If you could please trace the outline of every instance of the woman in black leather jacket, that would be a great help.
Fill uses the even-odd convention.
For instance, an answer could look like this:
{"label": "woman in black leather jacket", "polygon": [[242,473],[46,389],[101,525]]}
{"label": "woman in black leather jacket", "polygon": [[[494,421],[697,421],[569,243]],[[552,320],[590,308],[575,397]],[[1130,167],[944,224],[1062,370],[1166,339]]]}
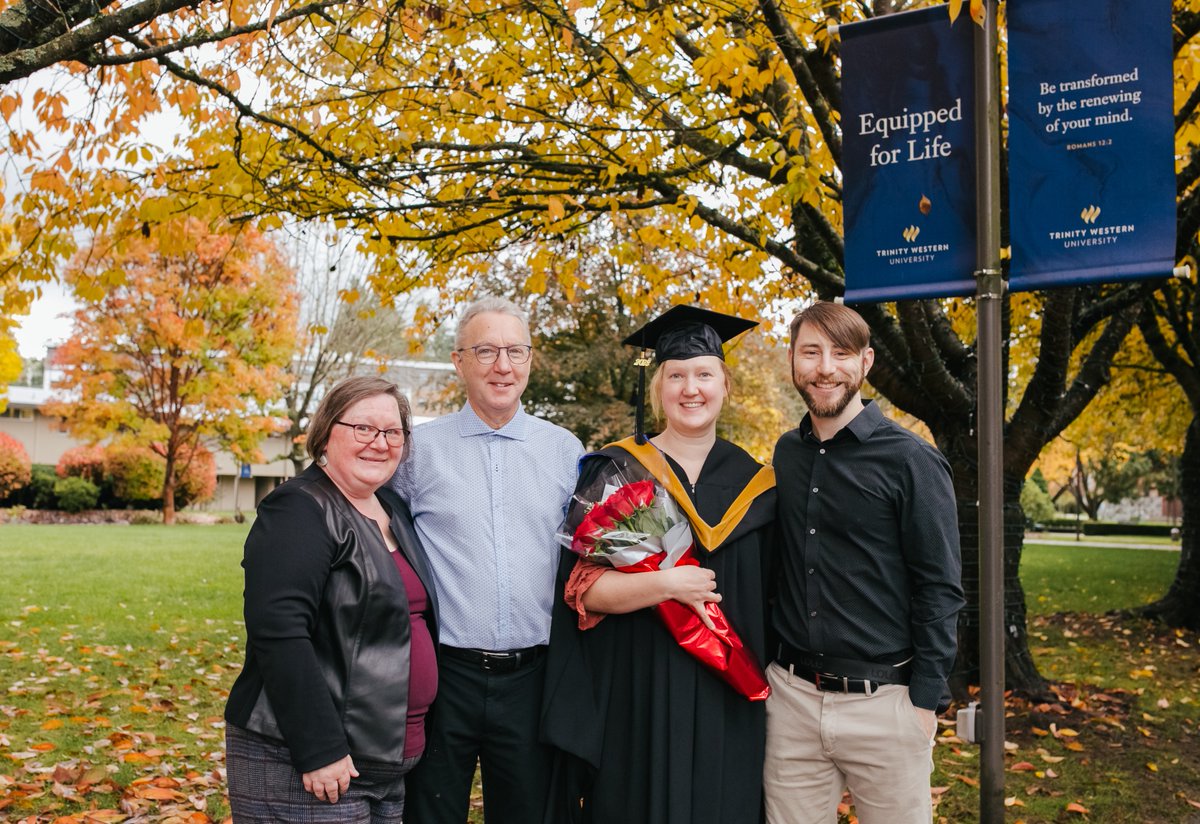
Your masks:
{"label": "woman in black leather jacket", "polygon": [[309,425],[307,448],[316,463],[263,499],[244,548],[246,663],[231,691],[226,709],[229,797],[235,821],[370,821],[397,824],[403,819],[403,777],[419,760],[424,744],[424,715],[436,692],[436,600],[424,552],[405,503],[384,486],[409,450],[410,413],[407,400],[392,383],[377,377],[359,377],[341,382],[325,397]]}

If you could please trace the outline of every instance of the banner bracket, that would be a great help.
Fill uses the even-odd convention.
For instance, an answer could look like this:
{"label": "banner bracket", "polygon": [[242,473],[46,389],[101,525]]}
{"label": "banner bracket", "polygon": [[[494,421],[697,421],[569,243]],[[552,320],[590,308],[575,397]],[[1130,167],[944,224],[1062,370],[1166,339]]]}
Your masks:
{"label": "banner bracket", "polygon": [[998,299],[1004,296],[1007,284],[1003,277],[1002,269],[982,268],[974,272],[977,284],[976,298],[985,299]]}

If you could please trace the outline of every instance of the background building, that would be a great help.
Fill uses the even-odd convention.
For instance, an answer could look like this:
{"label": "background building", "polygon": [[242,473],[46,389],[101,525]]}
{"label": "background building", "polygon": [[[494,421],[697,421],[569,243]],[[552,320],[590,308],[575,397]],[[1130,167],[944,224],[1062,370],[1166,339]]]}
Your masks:
{"label": "background building", "polygon": [[[10,435],[23,444],[33,464],[55,465],[64,452],[83,443],[69,435],[59,420],[42,414],[42,409],[53,393],[54,369],[49,364],[53,353],[52,349],[43,360],[27,359],[25,369],[20,379],[8,387],[8,406],[0,415],[0,431]],[[239,464],[232,455],[213,444],[206,444],[216,460],[217,481],[216,490],[210,500],[189,508],[205,510],[252,511],[268,492],[294,474],[293,464],[286,456],[291,450],[284,437],[273,436],[264,440],[259,447],[264,459],[263,463]],[[454,378],[453,365],[448,363],[417,361],[397,361],[387,364],[385,375],[399,386],[412,403],[415,423],[436,416],[439,401]]]}

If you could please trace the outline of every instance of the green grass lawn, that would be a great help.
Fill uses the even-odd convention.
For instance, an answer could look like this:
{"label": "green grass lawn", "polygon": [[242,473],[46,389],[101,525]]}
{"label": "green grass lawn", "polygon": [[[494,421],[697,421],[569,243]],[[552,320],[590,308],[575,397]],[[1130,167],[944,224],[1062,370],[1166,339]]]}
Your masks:
{"label": "green grass lawn", "polygon": [[[15,822],[210,822],[229,815],[223,794],[222,705],[242,659],[240,554],[247,526],[40,526],[0,525],[0,686],[0,820]],[[1146,603],[1167,589],[1179,555],[1161,551],[1028,544],[1022,562],[1032,653],[1053,688],[1045,697],[1011,696],[1009,703],[1006,787],[1010,822],[1172,822],[1200,820],[1199,638],[1105,612]],[[935,754],[938,819],[953,824],[977,820],[978,748],[958,740],[946,722]],[[471,821],[482,821],[476,796]]]}
{"label": "green grass lawn", "polygon": [[0,815],[7,822],[37,813],[32,823],[91,809],[90,821],[122,821],[148,815],[151,820],[208,821],[228,816],[223,794],[223,704],[242,657],[240,549],[248,526],[40,526],[0,525],[0,565],[6,581],[0,592],[0,683],[8,685],[0,700]]}

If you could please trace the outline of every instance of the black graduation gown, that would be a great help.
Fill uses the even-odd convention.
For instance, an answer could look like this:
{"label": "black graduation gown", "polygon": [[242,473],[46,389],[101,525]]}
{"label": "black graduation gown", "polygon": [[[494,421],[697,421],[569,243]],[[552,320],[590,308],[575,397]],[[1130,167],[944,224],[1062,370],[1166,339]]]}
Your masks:
{"label": "black graduation gown", "polygon": [[[575,612],[563,602],[564,585],[578,557],[564,549],[560,562],[549,651],[542,721],[542,739],[558,748],[545,822],[551,824],[758,824],[762,819],[761,783],[765,741],[765,705],[747,700],[678,646],[652,609],[605,617],[596,627],[580,632]],[[701,565],[714,570],[722,611],[761,665],[767,662],[767,588],[774,507],[773,474],[769,486],[725,525],[736,524],[728,537],[707,551],[697,539],[696,555]],[[762,467],[741,448],[719,439],[705,462],[694,491],[686,484],[684,471],[671,460],[674,483],[667,486],[675,498],[688,494],[699,516],[709,527],[721,524],[731,504]],[[628,468],[628,481],[649,477],[649,472],[626,451],[614,445],[584,458],[577,490],[584,490],[613,463]],[[568,514],[566,528],[573,529],[583,515],[576,504]]]}

